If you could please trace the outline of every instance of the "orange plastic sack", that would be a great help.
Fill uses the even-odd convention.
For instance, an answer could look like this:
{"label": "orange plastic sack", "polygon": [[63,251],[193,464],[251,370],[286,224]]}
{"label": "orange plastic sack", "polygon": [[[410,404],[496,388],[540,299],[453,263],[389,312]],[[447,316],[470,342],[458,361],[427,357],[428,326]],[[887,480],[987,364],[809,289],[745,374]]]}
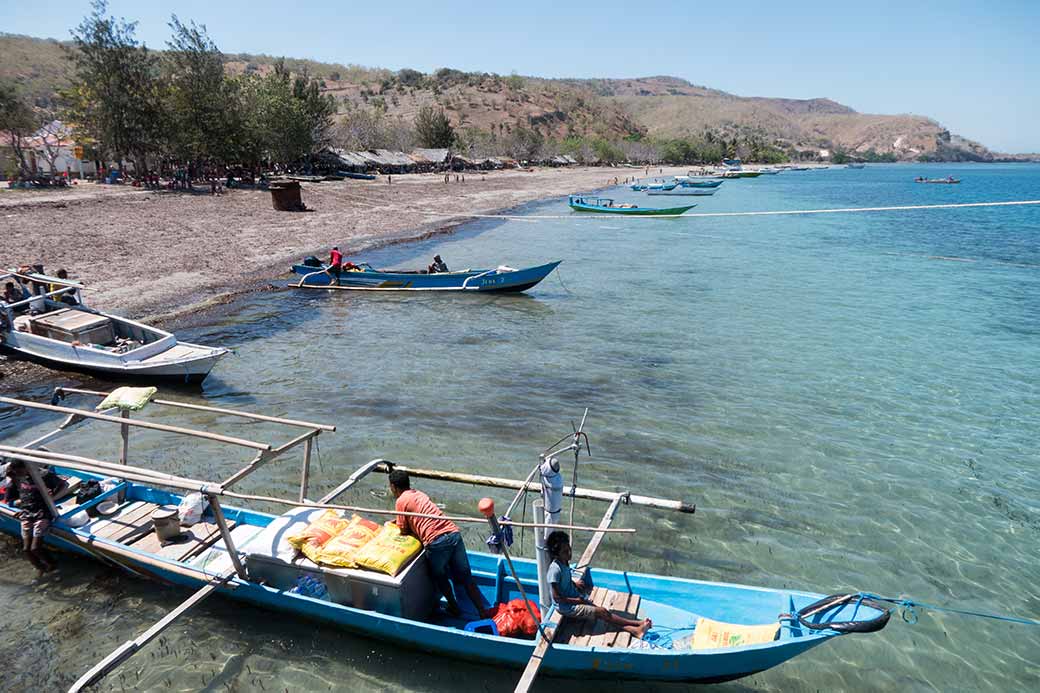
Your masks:
{"label": "orange plastic sack", "polygon": [[298,534],[288,536],[287,541],[295,548],[312,560],[316,562],[322,548],[328,541],[348,527],[349,521],[340,517],[335,511],[330,509],[321,514],[318,518],[310,523],[303,531]]}
{"label": "orange plastic sack", "polygon": [[529,599],[527,602],[539,622],[534,621],[525,604],[523,599],[517,598],[505,603],[497,604],[492,611],[491,617],[495,624],[500,635],[507,637],[534,636],[537,630],[541,617],[538,605]]}
{"label": "orange plastic sack", "polygon": [[316,562],[332,566],[347,568],[352,568],[356,567],[355,557],[358,551],[379,534],[380,525],[355,514],[346,529],[341,532],[328,541],[321,549]]}
{"label": "orange plastic sack", "polygon": [[398,573],[422,550],[422,546],[418,540],[413,537],[401,535],[400,530],[394,522],[388,522],[382,528],[377,536],[362,547],[355,556],[355,562],[357,566],[385,573],[394,576]]}

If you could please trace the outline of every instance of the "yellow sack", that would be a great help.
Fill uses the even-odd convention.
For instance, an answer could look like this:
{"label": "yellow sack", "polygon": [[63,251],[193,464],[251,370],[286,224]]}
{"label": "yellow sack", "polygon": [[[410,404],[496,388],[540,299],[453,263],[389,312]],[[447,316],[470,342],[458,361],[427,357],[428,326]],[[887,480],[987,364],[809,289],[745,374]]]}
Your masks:
{"label": "yellow sack", "polygon": [[383,526],[378,535],[358,551],[354,559],[357,566],[385,573],[394,576],[414,557],[422,550],[422,546],[418,540],[413,537],[401,535],[400,530],[394,522],[388,522]]}
{"label": "yellow sack", "polygon": [[381,527],[376,523],[354,514],[346,529],[335,536],[322,546],[316,562],[332,566],[347,568],[356,568],[355,557],[358,551],[370,541],[377,536]]}
{"label": "yellow sack", "polygon": [[780,624],[776,623],[763,625],[740,625],[716,621],[702,617],[698,619],[690,647],[692,649],[709,649],[734,647],[766,643],[775,640]]}
{"label": "yellow sack", "polygon": [[316,563],[322,547],[335,536],[347,528],[349,521],[340,517],[335,511],[330,509],[321,514],[317,519],[313,521],[299,534],[291,535],[286,538],[291,545]]}

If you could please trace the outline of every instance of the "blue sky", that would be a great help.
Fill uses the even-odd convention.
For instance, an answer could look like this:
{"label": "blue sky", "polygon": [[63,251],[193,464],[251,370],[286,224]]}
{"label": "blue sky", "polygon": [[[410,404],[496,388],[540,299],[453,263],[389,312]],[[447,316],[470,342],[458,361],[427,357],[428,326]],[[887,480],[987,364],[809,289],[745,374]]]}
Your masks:
{"label": "blue sky", "polygon": [[[667,74],[744,96],[828,97],[867,113],[912,113],[931,116],[951,130],[1000,151],[1040,153],[1040,51],[1035,50],[1040,20],[1040,0],[857,2],[760,2],[756,0],[658,2],[614,1],[439,2],[318,0],[292,2],[261,0],[187,0],[166,4],[111,0],[110,13],[138,21],[138,37],[152,47],[165,47],[169,13],[204,24],[222,51],[263,53],[396,69],[407,67],[427,72],[440,67],[554,77],[628,77]],[[63,39],[88,10],[87,0],[0,0],[0,31]]]}

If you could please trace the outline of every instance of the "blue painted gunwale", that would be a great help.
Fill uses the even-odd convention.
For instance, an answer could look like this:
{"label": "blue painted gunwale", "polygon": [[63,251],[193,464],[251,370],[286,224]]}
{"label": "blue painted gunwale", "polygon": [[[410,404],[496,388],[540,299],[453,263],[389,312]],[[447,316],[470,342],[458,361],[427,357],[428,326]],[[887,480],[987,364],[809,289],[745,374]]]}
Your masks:
{"label": "blue painted gunwale", "polygon": [[[360,272],[341,271],[339,288],[362,290],[512,292],[524,291],[537,285],[563,261],[555,261],[541,265],[508,272],[499,272],[495,269],[476,269],[457,272],[428,274],[422,273],[367,270]],[[301,281],[305,287],[332,287],[335,283],[333,277],[325,272],[325,268],[318,268],[300,264],[292,266],[293,273],[304,276]],[[464,287],[466,279],[470,279],[469,284]]]}
{"label": "blue painted gunwale", "polygon": [[[568,677],[702,682],[732,680],[774,667],[842,633],[830,630],[810,631],[797,625],[782,627],[780,639],[767,644],[709,650],[624,649],[554,645],[544,659],[543,669],[549,674]],[[220,590],[223,596],[337,626],[359,634],[397,643],[407,647],[464,660],[522,668],[534,650],[535,641],[503,637],[461,630],[460,623],[447,625],[415,621],[327,602],[235,578]],[[770,623],[782,612],[793,612],[824,597],[818,594],[616,571],[596,568],[594,576],[597,585],[618,591],[632,591],[642,596],[642,610],[659,626],[683,626],[673,619],[696,621],[696,615],[734,623]],[[473,551],[467,553],[479,588],[489,600],[502,601],[519,597],[502,557]],[[182,496],[135,483],[123,482],[127,498],[177,506]],[[875,619],[881,612],[870,607],[849,605],[820,616],[830,621]],[[197,590],[205,582],[151,566],[134,564],[133,568],[168,582]],[[229,521],[266,527],[276,516],[227,506],[224,511]],[[516,559],[512,560],[529,595],[537,592],[537,569],[534,560]],[[61,549],[92,557],[83,547],[51,534],[46,543]],[[17,520],[0,513],[0,530],[17,537],[20,531]],[[87,539],[93,535],[57,521],[56,526]],[[90,479],[103,477],[56,467],[56,472]],[[174,565],[187,565],[153,556],[121,544],[120,548]],[[96,536],[92,542],[100,546],[115,543]],[[77,512],[78,508],[63,514],[63,518]]]}

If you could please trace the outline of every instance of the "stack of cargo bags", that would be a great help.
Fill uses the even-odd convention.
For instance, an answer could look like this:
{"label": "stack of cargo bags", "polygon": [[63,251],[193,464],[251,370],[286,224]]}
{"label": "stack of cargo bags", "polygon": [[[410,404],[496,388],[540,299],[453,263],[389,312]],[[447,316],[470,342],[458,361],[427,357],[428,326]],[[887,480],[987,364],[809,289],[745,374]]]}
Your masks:
{"label": "stack of cargo bags", "polygon": [[420,542],[413,537],[402,535],[396,524],[391,521],[381,526],[356,514],[348,520],[342,517],[334,510],[329,509],[323,513],[303,530],[286,538],[289,544],[315,563],[338,568],[363,568],[396,576],[422,549]]}

